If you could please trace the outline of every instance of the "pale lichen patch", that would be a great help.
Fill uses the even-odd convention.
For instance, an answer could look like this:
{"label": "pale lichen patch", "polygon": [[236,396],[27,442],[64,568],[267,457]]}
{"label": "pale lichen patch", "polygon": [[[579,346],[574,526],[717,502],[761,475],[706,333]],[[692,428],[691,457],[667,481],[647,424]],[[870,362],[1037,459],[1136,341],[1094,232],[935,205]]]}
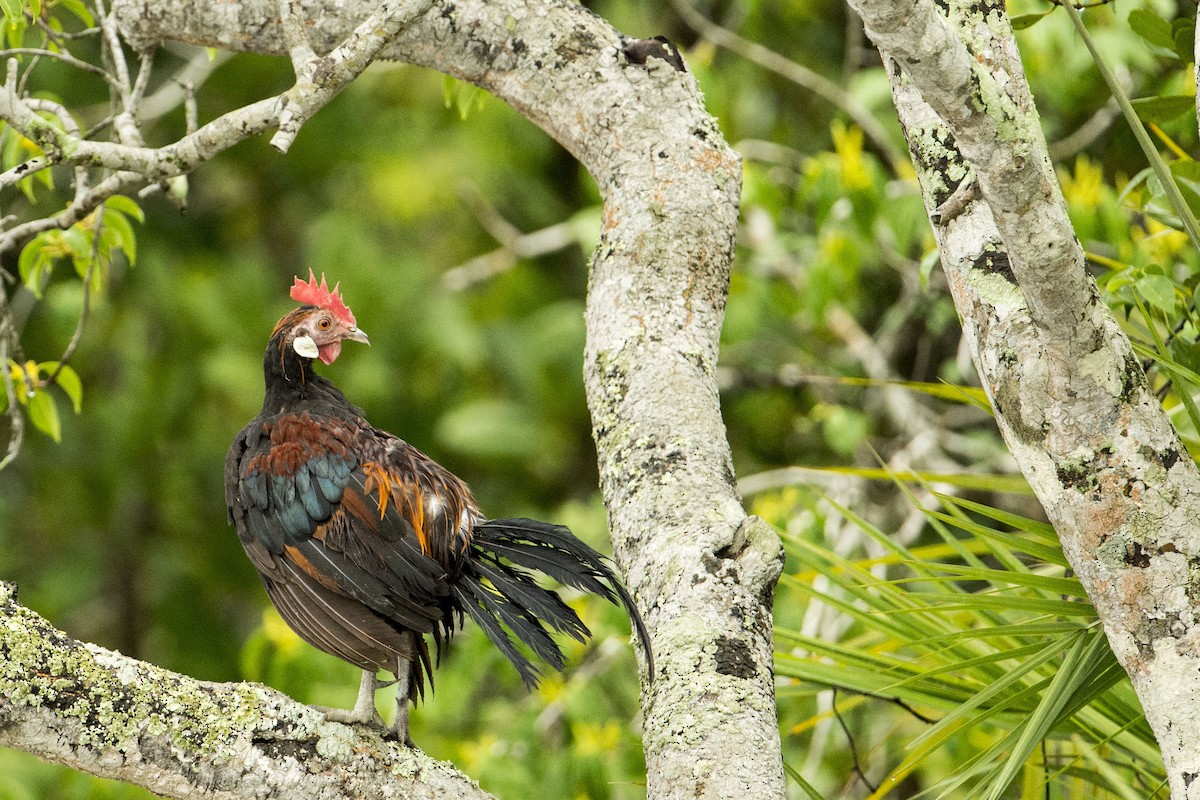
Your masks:
{"label": "pale lichen patch", "polygon": [[1022,309],[1026,308],[1026,302],[1020,288],[1000,274],[974,270],[967,276],[968,284],[978,296],[982,300],[994,308],[1008,310]]}
{"label": "pale lichen patch", "polygon": [[1080,376],[1090,379],[1108,394],[1114,397],[1119,397],[1124,387],[1122,371],[1123,363],[1112,349],[1106,346],[1101,347],[1080,359],[1078,363],[1078,372]]}

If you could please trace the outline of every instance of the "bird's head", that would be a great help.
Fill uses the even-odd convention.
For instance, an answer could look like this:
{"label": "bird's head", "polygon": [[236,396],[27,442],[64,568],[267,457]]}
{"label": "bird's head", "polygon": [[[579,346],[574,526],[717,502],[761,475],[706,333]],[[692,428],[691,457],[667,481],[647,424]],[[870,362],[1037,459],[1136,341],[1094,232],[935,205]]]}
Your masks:
{"label": "bird's head", "polygon": [[330,291],[323,274],[319,283],[310,269],[310,280],[304,281],[297,277],[291,291],[291,298],[304,305],[281,318],[273,335],[282,339],[282,344],[304,358],[319,358],[324,364],[331,364],[340,354],[342,340],[347,340],[370,344],[367,335],[357,327],[355,317],[340,296],[338,284]]}

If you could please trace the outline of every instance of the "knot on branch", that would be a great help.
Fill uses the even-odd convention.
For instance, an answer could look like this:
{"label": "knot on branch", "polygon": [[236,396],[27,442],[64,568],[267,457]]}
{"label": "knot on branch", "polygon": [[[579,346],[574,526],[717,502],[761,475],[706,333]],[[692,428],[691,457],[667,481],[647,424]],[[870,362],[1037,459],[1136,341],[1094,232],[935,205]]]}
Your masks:
{"label": "knot on branch", "polygon": [[664,36],[660,35],[647,39],[638,39],[630,41],[622,47],[622,53],[630,64],[645,66],[650,57],[658,58],[666,62],[674,69],[679,72],[686,72],[686,65],[677,47]]}

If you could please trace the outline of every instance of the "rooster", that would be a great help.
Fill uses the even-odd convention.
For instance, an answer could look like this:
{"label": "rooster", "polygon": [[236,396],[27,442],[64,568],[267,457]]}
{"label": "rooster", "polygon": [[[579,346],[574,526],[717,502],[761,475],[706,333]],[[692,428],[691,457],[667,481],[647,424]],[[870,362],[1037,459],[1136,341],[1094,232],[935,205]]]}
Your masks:
{"label": "rooster", "polygon": [[465,483],[404,440],[372,426],[333,384],[314,372],[314,359],[330,365],[338,358],[344,341],[369,343],[340,294],[311,273],[308,282],[297,277],[290,296],[301,305],[278,321],[264,355],[265,397],[262,410],[234,439],[225,462],[225,490],[230,520],[282,618],[306,642],[364,670],[354,709],[325,711],[334,720],[383,726],[373,701],[380,670],[391,672],[399,686],[396,719],[388,733],[409,746],[408,705],[423,696],[427,678],[432,692],[432,667],[466,614],[474,620],[530,687],[536,686],[541,673],[508,633],[558,671],[566,662],[550,631],[557,631],[582,642],[591,634],[578,615],[553,592],[538,585],[528,569],[624,606],[644,650],[651,677],[653,666],[648,634],[629,594],[603,558],[562,526],[526,519],[486,519]]}

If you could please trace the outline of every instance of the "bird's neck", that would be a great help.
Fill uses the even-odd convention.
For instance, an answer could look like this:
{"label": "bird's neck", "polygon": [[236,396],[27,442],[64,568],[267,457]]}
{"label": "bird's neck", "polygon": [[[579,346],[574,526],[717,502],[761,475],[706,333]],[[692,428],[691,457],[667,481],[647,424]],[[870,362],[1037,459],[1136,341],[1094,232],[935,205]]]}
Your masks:
{"label": "bird's neck", "polygon": [[263,365],[265,382],[264,413],[276,413],[311,405],[350,405],[345,397],[334,385],[314,371],[312,359],[302,357],[286,344],[282,336],[276,336],[271,339],[265,352]]}

